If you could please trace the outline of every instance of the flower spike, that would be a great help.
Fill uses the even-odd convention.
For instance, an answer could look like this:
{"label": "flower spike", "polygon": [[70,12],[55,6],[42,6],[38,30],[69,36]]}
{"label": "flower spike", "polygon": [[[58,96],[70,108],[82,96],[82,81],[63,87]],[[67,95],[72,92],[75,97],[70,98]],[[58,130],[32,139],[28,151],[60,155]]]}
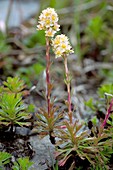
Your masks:
{"label": "flower spike", "polygon": [[55,8],[46,8],[48,9],[44,9],[40,15],[39,17],[39,21],[37,27],[38,30],[44,30],[46,35],[46,37],[53,37],[57,31],[61,30],[59,29],[60,25],[58,23],[58,16],[55,10],[53,9]]}
{"label": "flower spike", "polygon": [[56,38],[52,40],[52,42],[53,50],[56,56],[56,58],[66,55],[73,53],[75,52],[73,51],[68,39],[68,37],[63,34],[60,35],[58,35],[55,37]]}

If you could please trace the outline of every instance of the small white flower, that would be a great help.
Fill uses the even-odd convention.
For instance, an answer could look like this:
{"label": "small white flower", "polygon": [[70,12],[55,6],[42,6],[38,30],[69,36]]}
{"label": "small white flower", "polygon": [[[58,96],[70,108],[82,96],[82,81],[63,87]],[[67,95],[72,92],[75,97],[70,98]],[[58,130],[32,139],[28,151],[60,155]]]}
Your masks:
{"label": "small white flower", "polygon": [[53,37],[56,32],[57,31],[55,31],[51,28],[45,31],[47,37]]}

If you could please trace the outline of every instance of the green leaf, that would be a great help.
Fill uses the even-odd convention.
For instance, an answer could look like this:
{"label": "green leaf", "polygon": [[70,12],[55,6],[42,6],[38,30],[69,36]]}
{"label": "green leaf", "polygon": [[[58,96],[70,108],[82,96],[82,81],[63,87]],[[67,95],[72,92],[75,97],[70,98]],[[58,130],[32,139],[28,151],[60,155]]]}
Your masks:
{"label": "green leaf", "polygon": [[23,103],[22,98],[20,93],[19,92],[16,96],[14,93],[3,93],[1,98],[0,107],[1,107],[0,112],[0,118],[1,124],[7,125],[14,124],[12,125],[17,124],[18,124],[22,126],[23,125],[27,125],[29,124],[25,122],[25,120],[30,118],[30,114],[28,113],[27,112],[27,106]]}
{"label": "green leaf", "polygon": [[3,165],[5,165],[9,163],[10,162],[11,154],[10,154],[6,152],[0,152],[0,166]]}
{"label": "green leaf", "polygon": [[85,102],[85,105],[89,107],[90,108],[95,111],[95,108],[93,102],[93,98],[90,98],[89,100]]}
{"label": "green leaf", "polygon": [[28,157],[24,157],[26,158],[18,158],[16,163],[15,161],[14,163],[14,167],[13,165],[12,170],[28,170],[29,166],[30,168],[32,164],[33,166],[33,162],[30,161]]}
{"label": "green leaf", "polygon": [[[101,85],[101,86],[98,90],[98,95],[102,98],[106,97],[105,96],[105,93],[107,95],[108,93],[108,97],[112,97],[113,97],[113,84],[103,84],[105,85]],[[110,95],[111,93],[111,96]]]}
{"label": "green leaf", "polygon": [[25,38],[23,43],[29,48],[32,48],[39,44],[40,45],[45,45],[45,35],[44,31],[37,31],[37,32],[26,38]]}
{"label": "green leaf", "polygon": [[15,77],[11,78],[13,77],[9,77],[8,76],[7,81],[3,82],[4,86],[6,86],[8,91],[10,91],[16,93],[21,92],[25,87],[23,80],[19,80],[21,79],[19,77]]}

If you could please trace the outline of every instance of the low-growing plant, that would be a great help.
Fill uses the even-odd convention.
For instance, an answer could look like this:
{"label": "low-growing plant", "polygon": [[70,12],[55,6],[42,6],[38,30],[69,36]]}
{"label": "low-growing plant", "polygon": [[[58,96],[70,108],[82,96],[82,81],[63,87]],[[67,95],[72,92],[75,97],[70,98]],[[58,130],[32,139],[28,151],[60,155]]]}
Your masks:
{"label": "low-growing plant", "polygon": [[5,170],[5,169],[4,165],[8,164],[10,162],[11,154],[10,154],[6,152],[0,152],[0,170]]}
{"label": "low-growing plant", "polygon": [[21,94],[17,94],[15,97],[15,94],[7,94],[5,93],[1,96],[0,101],[0,124],[7,125],[5,126],[10,126],[13,131],[14,124],[15,125],[19,124],[18,125],[20,126],[25,125],[29,125],[29,123],[24,121],[26,120],[24,119],[29,119],[29,114],[24,111],[28,108],[27,107],[23,102],[22,99]]}
{"label": "low-growing plant", "polygon": [[100,137],[99,133],[97,137],[95,133],[93,137],[92,138],[89,134],[88,136],[88,131],[83,131],[82,129],[81,133],[79,130],[81,130],[76,128],[80,127],[79,128],[81,127],[81,125],[77,126],[76,124],[75,128],[71,126],[71,128],[68,123],[68,129],[67,129],[64,131],[62,131],[62,135],[60,137],[61,139],[59,143],[60,149],[57,149],[56,155],[59,160],[60,160],[59,163],[60,167],[61,165],[62,167],[71,156],[76,167],[77,162],[76,161],[77,156],[78,156],[82,159],[80,160],[88,160],[88,161],[94,169],[98,165],[101,167],[107,167],[107,165],[106,165],[109,161],[109,159],[112,152],[113,154],[112,147],[112,139],[105,139],[109,137],[108,136],[104,131]]}
{"label": "low-growing plant", "polygon": [[28,106],[24,104],[22,97],[22,90],[23,90],[25,86],[23,81],[22,81],[17,77],[13,77],[15,78],[8,77],[7,81],[3,82],[4,86],[2,86],[0,90],[1,90],[0,99],[0,124],[3,125],[8,126],[6,127],[11,127],[11,131],[13,131],[14,126],[24,126],[22,125],[29,126],[31,122],[27,121],[31,118],[31,114],[29,112],[32,108],[32,106],[30,105]]}
{"label": "low-growing plant", "polygon": [[[26,157],[22,158],[18,158],[13,164],[11,169],[14,170],[28,170],[33,164],[33,162],[29,160],[29,157]],[[6,152],[0,152],[0,170],[5,170],[6,168],[6,164],[7,166],[10,162],[12,165],[11,160],[12,155]]]}
{"label": "low-growing plant", "polygon": [[15,77],[11,78],[13,77],[8,77],[6,81],[3,82],[4,87],[4,91],[10,92],[11,93],[15,93],[16,94],[22,92],[22,91],[25,87],[25,85],[23,81],[22,80],[21,81],[19,77]]}
{"label": "low-growing plant", "polygon": [[[105,110],[99,110],[99,108],[96,109],[96,106],[94,102],[90,99],[86,104],[90,109],[92,111],[89,111],[94,113],[92,114],[96,114],[97,110],[101,112],[106,116],[104,116],[104,120],[100,125],[99,127],[97,123],[93,124],[95,123],[92,121],[93,125],[91,129],[92,133],[92,134],[96,134],[97,137],[97,134],[100,139],[99,140],[98,142],[101,156],[103,159],[98,162],[97,161],[98,167],[98,169],[102,169],[103,166],[106,170],[107,169],[108,169],[107,165],[105,165],[109,162],[110,158],[110,157],[113,153],[113,140],[112,136],[113,130],[113,116],[112,112],[113,106],[113,99],[112,90],[113,92],[112,84],[105,84],[98,88],[97,94],[98,92],[99,98],[101,100],[95,101],[99,104],[97,105],[101,105],[101,108],[106,106],[107,110],[105,115]],[[95,126],[97,130],[97,126],[98,128],[98,132],[95,132]],[[101,103],[102,99],[104,100],[103,104]],[[102,139],[99,137],[103,137],[101,136],[105,137]],[[102,160],[104,160],[103,164],[102,162]],[[104,167],[103,165],[104,165],[106,166]],[[92,102],[89,102],[90,101]]]}
{"label": "low-growing plant", "polygon": [[[60,146],[60,148],[57,148],[56,157],[60,160],[59,163],[60,166],[64,166],[64,165],[69,158],[72,157],[73,159],[74,164],[76,165],[76,158],[78,155],[81,159],[82,160],[88,160],[88,161],[94,169],[108,169],[108,165],[110,158],[113,153],[113,140],[112,135],[113,131],[112,120],[112,115],[110,116],[112,110],[111,110],[113,106],[113,100],[112,100],[108,109],[104,120],[102,124],[100,124],[96,130],[95,127],[92,127],[91,130],[91,134],[89,130],[84,130],[84,126],[79,124],[79,122],[76,122],[74,126],[74,123],[73,125],[66,121],[64,125],[65,129],[58,131],[60,132],[58,138],[59,136],[58,146]],[[105,127],[107,122],[109,122],[110,126],[107,130],[103,128]],[[111,120],[108,121],[109,115],[111,119]]]}
{"label": "low-growing plant", "polygon": [[18,158],[16,162],[15,160],[13,167],[12,165],[12,170],[28,170],[33,164],[33,162],[29,160],[29,157],[26,157],[22,158]]}
{"label": "low-growing plant", "polygon": [[97,91],[98,96],[98,100],[94,100],[96,99],[91,98],[87,101],[85,103],[86,107],[87,105],[88,111],[92,116],[100,114],[99,118],[100,117],[101,117],[102,114],[102,119],[104,119],[106,110],[106,108],[109,108],[109,105],[113,97],[113,85],[111,84],[104,84],[100,86]]}

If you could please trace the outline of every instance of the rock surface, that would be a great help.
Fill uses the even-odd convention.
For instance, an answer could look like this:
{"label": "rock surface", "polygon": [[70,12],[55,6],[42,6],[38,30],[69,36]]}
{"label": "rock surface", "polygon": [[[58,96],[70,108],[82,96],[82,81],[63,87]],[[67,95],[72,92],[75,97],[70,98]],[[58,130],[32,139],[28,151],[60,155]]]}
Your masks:
{"label": "rock surface", "polygon": [[[9,21],[9,27],[18,26],[19,26],[22,21],[25,20],[30,17],[30,16],[35,14],[39,9],[39,1],[37,0],[13,0],[13,3],[10,16]],[[0,22],[3,22],[1,23],[5,22],[8,9],[10,1],[11,0],[0,0]]]}
{"label": "rock surface", "polygon": [[43,139],[39,139],[39,137],[37,136],[32,136],[34,137],[30,137],[30,143],[32,146],[35,152],[34,155],[33,159],[31,161],[35,162],[34,163],[29,170],[45,170],[47,169],[47,165],[48,163],[51,167],[52,165],[52,163],[55,162],[54,157],[54,153],[55,149],[53,145],[50,143],[49,136],[44,137]]}

